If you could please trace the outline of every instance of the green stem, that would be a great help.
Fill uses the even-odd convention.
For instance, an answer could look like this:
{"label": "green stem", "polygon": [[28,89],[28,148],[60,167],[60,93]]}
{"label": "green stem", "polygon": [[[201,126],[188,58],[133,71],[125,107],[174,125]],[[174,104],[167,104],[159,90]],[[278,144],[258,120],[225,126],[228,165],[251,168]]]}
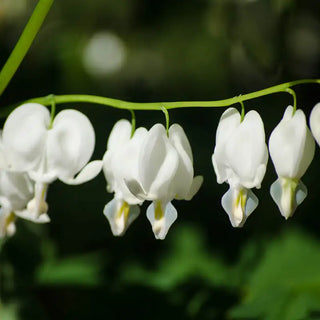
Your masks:
{"label": "green stem", "polygon": [[243,101],[240,101],[241,109],[241,123],[244,119],[245,113],[245,109]]}
{"label": "green stem", "polygon": [[54,119],[56,110],[56,106],[55,97],[52,93],[50,96],[51,100],[51,106],[50,121],[49,129],[51,129],[53,124]]}
{"label": "green stem", "polygon": [[0,95],[3,93],[12,78],[22,61],[29,49],[40,28],[52,5],[54,0],[39,0],[39,1],[31,16],[16,45],[0,73]]}
{"label": "green stem", "polygon": [[166,122],[166,131],[168,138],[169,136],[169,124],[170,126],[169,119],[169,114],[166,108],[163,106],[161,109],[163,112],[165,116]]}
{"label": "green stem", "polygon": [[293,116],[296,110],[297,106],[297,100],[296,96],[295,91],[290,88],[289,87],[286,91],[292,95],[293,99],[293,111],[292,116]]}
{"label": "green stem", "polygon": [[[224,107],[245,101],[275,93],[284,92],[288,92],[288,88],[301,84],[308,83],[316,83],[320,84],[320,79],[304,79],[284,83],[251,93],[238,96],[231,98],[213,101],[188,101],[166,102],[153,102],[147,103],[131,102],[110,98],[91,95],[55,95],[55,101],[57,104],[66,103],[82,102],[83,103],[91,103],[110,106],[121,109],[136,110],[156,110],[181,108],[194,107]],[[24,102],[24,103],[29,102],[39,103],[47,106],[51,104],[50,96],[34,98]]]}
{"label": "green stem", "polygon": [[131,121],[131,138],[132,138],[135,132],[136,125],[136,121],[135,114],[133,110],[130,110],[132,118]]}

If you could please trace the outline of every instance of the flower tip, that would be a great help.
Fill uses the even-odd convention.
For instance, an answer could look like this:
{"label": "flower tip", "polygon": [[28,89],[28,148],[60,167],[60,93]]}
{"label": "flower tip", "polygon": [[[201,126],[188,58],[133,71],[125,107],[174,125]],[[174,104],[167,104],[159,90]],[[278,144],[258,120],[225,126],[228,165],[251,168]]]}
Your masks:
{"label": "flower tip", "polygon": [[270,193],[273,199],[277,205],[279,209],[282,216],[287,220],[292,217],[294,213],[298,206],[303,202],[307,195],[307,189],[305,185],[301,181],[297,181],[293,179],[280,177],[270,186]]}
{"label": "flower tip", "polygon": [[159,220],[155,220],[154,224],[153,224],[152,228],[154,235],[157,240],[164,240],[166,235],[162,232],[164,225],[164,220],[163,218]]}
{"label": "flower tip", "polygon": [[227,213],[229,217],[232,227],[237,228],[241,228],[244,224],[251,213],[255,210],[259,203],[258,199],[250,189],[243,188],[239,189],[230,187],[228,191],[224,194],[221,200],[222,206]]}
{"label": "flower tip", "polygon": [[135,205],[131,206],[125,201],[118,199],[114,198],[109,202],[105,205],[103,212],[109,223],[113,236],[123,236],[130,225],[138,216],[140,212],[139,207]]}
{"label": "flower tip", "polygon": [[147,217],[150,222],[155,238],[159,240],[164,240],[167,234],[169,229],[173,223],[177,218],[177,212],[173,205],[170,202],[165,205],[158,201],[154,201],[156,202],[151,203],[147,209]]}

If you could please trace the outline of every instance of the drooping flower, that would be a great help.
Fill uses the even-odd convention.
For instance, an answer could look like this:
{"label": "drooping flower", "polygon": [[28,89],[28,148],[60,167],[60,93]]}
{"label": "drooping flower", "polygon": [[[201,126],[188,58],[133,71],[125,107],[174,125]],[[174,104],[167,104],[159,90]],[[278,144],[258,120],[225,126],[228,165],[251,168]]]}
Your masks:
{"label": "drooping flower", "polygon": [[287,219],[292,216],[298,205],[301,204],[307,195],[307,189],[300,179],[305,173],[313,158],[315,150],[315,142],[307,126],[305,116],[302,110],[297,110],[293,112],[293,106],[288,106],[281,121],[273,131],[269,140],[269,148],[271,158],[278,176],[278,179],[271,185],[270,192],[273,199],[276,203],[282,215]]}
{"label": "drooping flower", "polygon": [[139,168],[138,179],[127,180],[126,182],[131,192],[141,199],[151,201],[152,202],[147,209],[147,217],[151,223],[154,234],[157,239],[164,239],[170,227],[177,217],[177,211],[171,203],[172,199],[185,200],[190,200],[197,193],[204,179],[200,176],[194,177],[193,160],[191,148],[188,140],[181,126],[174,124],[169,128],[168,135],[164,126],[160,124],[156,124],[148,131],[147,136],[144,140],[139,157]]}
{"label": "drooping flower", "polygon": [[142,204],[143,200],[136,197],[130,192],[125,182],[127,180],[138,179],[138,165],[139,155],[143,141],[148,131],[144,128],[138,128],[131,138],[131,125],[129,121],[125,120],[119,120],[114,126],[110,134],[108,141],[107,150],[103,158],[103,170],[108,183],[107,190],[115,193],[114,198],[104,207],[104,213],[108,220],[113,234],[117,236],[123,235],[131,223],[138,217],[140,210],[138,205]]}
{"label": "drooping flower", "polygon": [[320,146],[320,103],[317,103],[314,107],[310,115],[310,125],[311,131],[313,135],[319,146]]}
{"label": "drooping flower", "polygon": [[261,183],[265,174],[268,157],[267,147],[265,143],[265,135],[263,123],[259,114],[255,111],[251,111],[247,113],[242,122],[239,112],[234,108],[228,108],[222,115],[219,122],[216,135],[216,144],[212,158],[213,165],[217,178],[217,183],[227,182],[230,186],[228,191],[224,195],[221,202],[224,209],[227,213],[233,227],[242,227],[248,217],[258,205],[258,199],[250,189],[261,187]]}
{"label": "drooping flower", "polygon": [[[3,130],[3,147],[11,171],[22,172],[26,172],[35,183],[34,192],[34,197],[28,203],[26,209],[16,214],[23,218],[38,222],[43,222],[43,214],[45,218],[48,207],[46,200],[46,196],[48,185],[57,179],[72,185],[83,183],[95,177],[100,171],[102,167],[102,161],[93,161],[87,164],[93,152],[95,141],[95,137],[94,130],[88,118],[83,114],[75,110],[64,110],[57,114],[52,123],[49,110],[40,104],[32,103],[28,103],[17,108],[10,114],[5,123]],[[80,171],[76,178],[74,177]]]}

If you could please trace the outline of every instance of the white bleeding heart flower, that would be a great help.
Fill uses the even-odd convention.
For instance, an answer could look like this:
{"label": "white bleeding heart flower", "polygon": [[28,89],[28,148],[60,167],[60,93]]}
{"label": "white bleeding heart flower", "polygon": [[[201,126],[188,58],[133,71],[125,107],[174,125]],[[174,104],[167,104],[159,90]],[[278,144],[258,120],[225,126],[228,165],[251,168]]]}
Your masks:
{"label": "white bleeding heart flower", "polygon": [[169,129],[168,136],[165,127],[160,124],[156,124],[149,130],[141,148],[139,159],[139,171],[137,179],[125,180],[130,190],[137,198],[154,202],[147,208],[147,217],[151,223],[154,234],[157,239],[164,239],[170,227],[177,217],[177,211],[171,203],[172,199],[185,200],[190,200],[197,193],[204,179],[200,176],[194,177],[193,160],[191,148],[188,140],[181,126],[174,124]]}
{"label": "white bleeding heart flower", "polygon": [[233,227],[242,227],[248,217],[258,205],[258,199],[250,189],[253,188],[260,188],[266,169],[268,158],[268,151],[265,142],[265,134],[262,119],[256,111],[251,111],[247,113],[242,121],[239,112],[234,108],[228,108],[222,115],[219,122],[216,135],[216,143],[212,159],[213,166],[216,174],[218,183],[226,182],[230,185],[229,189],[222,198],[222,205],[228,216]]}
{"label": "white bleeding heart flower", "polygon": [[310,131],[307,126],[305,116],[302,110],[297,110],[293,112],[293,106],[288,106],[281,121],[272,132],[269,141],[269,149],[271,158],[278,176],[278,179],[271,185],[270,192],[273,199],[277,204],[282,215],[287,219],[292,216],[298,205],[301,204],[307,195],[307,188],[300,180],[306,171],[314,156],[315,148],[315,143]]}
{"label": "white bleeding heart flower", "polygon": [[[3,130],[3,145],[6,155],[6,159],[12,171],[27,172],[31,179],[35,181],[34,198],[28,202],[26,210],[22,211],[16,215],[24,218],[39,222],[44,222],[48,208],[46,201],[46,196],[48,185],[57,179],[71,185],[80,184],[88,181],[95,177],[100,171],[102,167],[102,161],[93,161],[87,164],[94,150],[95,138],[94,130],[88,118],[83,114],[75,110],[64,110],[57,114],[52,123],[50,114],[47,108],[39,104],[33,103],[28,103],[17,108],[10,114],[5,123]],[[78,176],[74,177],[78,172]]]}
{"label": "white bleeding heart flower", "polygon": [[125,182],[127,180],[134,180],[138,179],[139,155],[144,139],[148,131],[144,128],[138,128],[131,138],[131,125],[129,121],[125,120],[119,120],[114,126],[110,134],[108,141],[107,150],[103,158],[103,170],[108,184],[107,191],[115,193],[114,198],[104,207],[104,213],[108,220],[113,234],[117,236],[123,235],[131,223],[138,217],[140,210],[138,205],[142,204],[143,200],[134,196],[129,190]]}
{"label": "white bleeding heart flower", "polygon": [[320,103],[317,103],[314,107],[310,115],[310,127],[313,135],[319,146],[320,146]]}

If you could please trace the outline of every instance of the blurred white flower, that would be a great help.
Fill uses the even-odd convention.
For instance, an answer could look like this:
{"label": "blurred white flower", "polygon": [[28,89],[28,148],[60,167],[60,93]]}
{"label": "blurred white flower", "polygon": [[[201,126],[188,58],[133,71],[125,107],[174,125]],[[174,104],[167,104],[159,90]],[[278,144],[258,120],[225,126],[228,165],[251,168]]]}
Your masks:
{"label": "blurred white flower", "polygon": [[[35,183],[34,192],[34,198],[28,202],[26,210],[15,213],[20,217],[37,222],[48,222],[49,219],[46,214],[48,207],[46,200],[47,189],[49,184],[58,179],[68,184],[81,184],[95,177],[100,171],[102,167],[102,161],[94,161],[87,164],[93,152],[95,141],[95,137],[93,128],[87,117],[81,113],[75,110],[63,110],[55,117],[52,124],[49,111],[42,105],[33,103],[29,103],[16,108],[9,116],[4,124],[3,133],[3,147],[10,170],[17,172],[26,172]],[[76,178],[73,176],[80,171]]]}
{"label": "blurred white flower", "polygon": [[298,205],[301,204],[307,195],[307,188],[300,180],[306,171],[314,156],[315,148],[315,142],[307,126],[305,116],[302,110],[296,110],[293,114],[293,106],[288,106],[281,121],[273,131],[269,140],[269,148],[271,158],[278,176],[278,179],[271,185],[270,192],[273,199],[276,203],[282,215],[287,219],[292,216]]}
{"label": "blurred white flower", "polygon": [[216,144],[212,158],[213,165],[217,178],[218,183],[226,182],[230,185],[229,189],[222,198],[222,206],[229,216],[230,221],[233,227],[242,227],[247,218],[258,205],[258,199],[250,189],[253,188],[260,188],[262,180],[265,174],[268,157],[267,147],[265,143],[265,135],[263,123],[259,114],[255,111],[251,111],[247,113],[242,122],[239,112],[234,108],[228,108],[222,115],[219,122],[216,135]]}
{"label": "blurred white flower", "polygon": [[129,121],[125,120],[119,120],[114,126],[110,134],[108,141],[107,150],[103,158],[103,170],[108,184],[107,191],[115,193],[114,198],[104,207],[104,213],[110,224],[112,232],[115,236],[123,235],[131,223],[138,217],[140,210],[138,206],[142,204],[143,200],[136,198],[129,190],[125,182],[127,180],[138,179],[139,154],[142,146],[143,141],[148,131],[144,128],[138,128],[131,138],[131,125]]}
{"label": "blurred white flower", "polygon": [[88,42],[84,50],[83,55],[83,63],[86,70],[93,76],[104,76],[115,73],[120,70],[124,63],[126,59],[126,49],[125,45],[123,41],[120,37],[113,33],[108,31],[102,31],[93,35],[91,39]]}
{"label": "blurred white flower", "polygon": [[314,107],[310,115],[310,127],[313,135],[319,146],[320,146],[320,103],[317,103]]}

